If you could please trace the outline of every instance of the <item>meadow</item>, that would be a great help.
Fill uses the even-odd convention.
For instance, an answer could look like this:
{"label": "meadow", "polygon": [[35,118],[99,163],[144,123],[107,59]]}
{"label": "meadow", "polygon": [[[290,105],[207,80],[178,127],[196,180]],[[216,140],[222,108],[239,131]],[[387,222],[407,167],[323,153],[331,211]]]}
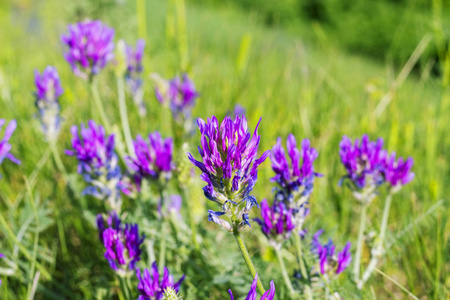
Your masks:
{"label": "meadow", "polygon": [[[161,195],[181,194],[181,212],[162,217],[157,213],[158,187],[144,186],[137,196],[122,195],[122,218],[128,223],[137,223],[145,238],[139,269],[150,268],[154,261],[167,266],[176,281],[185,274],[179,293],[183,299],[229,299],[228,289],[232,289],[235,299],[244,299],[253,282],[232,235],[208,219],[208,210],[217,210],[218,206],[204,196],[200,172],[187,158],[187,151],[199,160],[200,133],[195,120],[199,117],[205,120],[214,114],[220,122],[239,105],[244,108],[251,134],[260,118],[258,156],[272,148],[280,136],[284,147],[290,132],[300,141],[307,138],[319,154],[313,169],[324,176],[315,178],[309,202],[310,213],[305,219],[304,260],[309,267],[315,262],[315,254],[309,250],[312,236],[318,229],[324,229],[322,240],[332,239],[339,250],[351,241],[352,262],[346,270],[325,284],[311,282],[308,293],[301,279],[295,242],[288,238],[277,254],[254,219],[262,216],[255,206],[250,213],[251,227],[241,234],[266,290],[273,279],[276,289],[276,299],[334,299],[332,291],[337,291],[342,299],[447,299],[450,287],[450,234],[448,197],[450,182],[448,119],[450,115],[450,57],[445,2],[433,1],[423,22],[430,25],[416,30],[415,43],[397,58],[379,49],[375,58],[370,52],[342,46],[337,31],[307,18],[287,24],[263,22],[264,12],[233,1],[229,3],[175,0],[29,1],[0,2],[0,119],[17,120],[17,128],[10,139],[11,153],[22,162],[17,165],[6,159],[0,164],[0,252],[6,257],[0,258],[0,299],[137,299],[137,277],[130,278],[131,296],[126,294],[119,278],[104,257],[105,248],[99,238],[95,215],[109,212],[105,202],[82,193],[87,184],[78,172],[76,158],[65,154],[65,149],[72,149],[71,127],[92,120],[103,123],[88,81],[76,76],[63,57],[67,47],[60,41],[68,26],[87,19],[100,20],[115,30],[115,45],[121,39],[134,46],[140,37],[146,43],[143,59],[142,85],[147,113],[142,117],[125,85],[126,110],[119,107],[121,91],[120,62],[110,62],[96,76],[98,91],[111,125],[107,133],[115,133],[119,164],[124,171],[127,148],[122,126],[123,111],[127,112],[132,138],[159,130],[163,137],[175,137],[173,160],[177,167]],[[383,137],[387,151],[414,158],[414,179],[393,196],[385,238],[385,253],[361,290],[352,276],[362,207],[346,184],[338,184],[346,172],[339,155],[339,145],[344,134],[353,140],[367,133],[372,141]],[[44,137],[35,104],[34,70],[42,72],[48,64],[57,68],[64,91],[59,100],[61,108],[61,130],[54,148]],[[162,78],[171,78],[184,72],[190,75],[199,94],[192,111],[192,130],[180,133],[189,126],[177,126],[170,109],[155,98],[155,73]],[[383,184],[367,209],[366,241],[361,250],[361,263],[366,270],[379,231],[388,190]],[[272,202],[275,183],[269,180],[275,175],[268,157],[259,167],[258,179],[252,192],[260,204],[265,197]],[[295,293],[291,292],[280,267],[278,254],[282,256]],[[397,40],[394,48],[402,48]]]}

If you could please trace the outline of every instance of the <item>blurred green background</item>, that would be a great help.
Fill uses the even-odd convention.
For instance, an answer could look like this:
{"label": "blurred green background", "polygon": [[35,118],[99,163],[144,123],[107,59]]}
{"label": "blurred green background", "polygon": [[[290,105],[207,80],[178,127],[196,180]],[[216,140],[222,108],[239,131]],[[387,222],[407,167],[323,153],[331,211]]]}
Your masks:
{"label": "blurred green background", "polygon": [[[339,280],[345,299],[406,299],[407,295],[398,287],[396,282],[421,299],[445,299],[450,287],[449,209],[450,91],[450,2],[417,0],[341,0],[233,0],[227,1],[185,0],[13,1],[0,1],[0,118],[17,120],[18,128],[12,138],[13,152],[22,162],[20,168],[5,161],[1,166],[0,207],[4,222],[0,222],[0,251],[11,258],[0,263],[0,299],[25,299],[34,293],[36,299],[101,299],[113,278],[98,242],[92,215],[102,211],[94,199],[76,194],[83,184],[76,174],[76,164],[71,158],[62,157],[74,187],[70,188],[54,166],[35,114],[33,91],[34,70],[42,71],[47,65],[55,65],[59,71],[65,92],[61,99],[64,123],[59,143],[60,151],[70,147],[70,126],[89,120],[91,98],[87,84],[73,75],[62,54],[64,49],[59,39],[69,24],[88,18],[101,20],[116,30],[116,40],[122,38],[133,45],[139,37],[146,39],[144,86],[149,113],[146,118],[140,118],[128,95],[127,100],[133,135],[159,130],[166,136],[170,135],[170,116],[154,98],[150,73],[156,72],[167,79],[183,71],[189,72],[201,94],[194,111],[194,116],[205,118],[215,114],[220,119],[238,103],[246,108],[250,126],[254,127],[261,116],[261,150],[270,149],[280,135],[284,140],[291,131],[298,139],[309,138],[320,154],[315,169],[325,176],[317,180],[311,201],[311,213],[306,225],[311,232],[321,228],[341,246],[348,240],[355,244],[359,217],[359,205],[347,190],[338,186],[338,180],[345,172],[339,161],[338,144],[344,134],[354,139],[367,132],[372,139],[383,137],[390,151],[414,158],[416,179],[394,197],[387,239],[389,251],[379,267],[390,279],[376,273],[361,294],[349,283],[350,271]],[[231,236],[206,221],[207,208],[213,207],[202,198],[201,183],[197,181],[190,191],[205,249],[201,256],[192,256],[189,251],[174,244],[168,259],[175,274],[186,273],[188,278],[182,293],[189,299],[228,299],[227,290],[248,291],[246,271]],[[245,238],[250,241],[249,248],[266,280],[275,279],[281,300],[286,295],[274,255],[268,251],[263,238],[255,225]],[[111,66],[100,74],[100,91],[110,119],[119,124],[115,80]],[[262,165],[254,195],[259,199],[271,198],[271,169],[268,161]],[[369,231],[378,228],[386,191],[382,191],[369,209]],[[197,132],[189,145],[194,150],[200,138]],[[286,250],[286,260],[295,262],[295,257]],[[369,261],[369,251],[365,248],[363,262]]]}

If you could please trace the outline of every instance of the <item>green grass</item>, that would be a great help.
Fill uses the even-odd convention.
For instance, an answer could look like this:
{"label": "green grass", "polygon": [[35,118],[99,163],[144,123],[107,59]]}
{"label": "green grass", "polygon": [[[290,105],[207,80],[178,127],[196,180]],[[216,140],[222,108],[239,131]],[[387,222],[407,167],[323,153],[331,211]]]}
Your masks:
{"label": "green grass", "polygon": [[[344,171],[339,161],[338,146],[343,134],[356,138],[367,132],[372,138],[383,137],[389,150],[414,158],[416,179],[394,197],[388,228],[387,242],[391,247],[378,268],[419,298],[443,299],[448,292],[449,250],[448,200],[450,176],[449,164],[450,138],[447,122],[450,111],[450,94],[440,78],[430,76],[426,68],[413,73],[396,89],[391,102],[380,116],[373,113],[402,68],[346,52],[334,42],[330,31],[314,23],[308,23],[309,35],[291,34],[281,28],[268,28],[261,24],[256,12],[244,12],[228,5],[206,6],[187,2],[187,68],[201,94],[194,111],[194,116],[205,118],[215,114],[220,119],[238,103],[245,107],[251,128],[263,117],[259,131],[262,136],[260,150],[270,149],[279,135],[285,140],[288,133],[294,133],[298,139],[309,138],[320,154],[315,169],[325,176],[317,180],[311,201],[311,213],[306,225],[311,233],[322,227],[340,248],[349,239],[355,247],[359,218],[359,206],[348,191],[337,184]],[[109,288],[115,277],[105,261],[92,216],[105,210],[96,199],[78,196],[84,185],[76,172],[75,160],[62,157],[70,176],[69,185],[54,164],[36,118],[33,95],[33,72],[49,65],[57,66],[65,91],[61,101],[64,124],[58,146],[61,153],[70,146],[70,126],[91,119],[91,97],[87,84],[73,75],[62,56],[63,48],[59,40],[68,23],[73,23],[85,17],[99,18],[116,29],[116,37],[133,44],[139,35],[134,1],[111,1],[68,3],[53,0],[44,2],[26,1],[0,4],[0,102],[1,118],[18,120],[18,128],[12,138],[13,153],[23,161],[20,167],[5,161],[0,168],[3,177],[0,181],[0,209],[5,222],[0,222],[0,251],[10,258],[0,262],[1,299],[25,299],[36,290],[36,299],[94,299]],[[215,206],[205,201],[198,181],[189,189],[201,240],[202,253],[192,253],[183,228],[173,237],[168,237],[168,264],[177,276],[186,272],[187,278],[182,293],[188,299],[228,299],[227,290],[231,288],[242,296],[250,284],[246,269],[231,236],[207,221],[206,211]],[[150,73],[156,72],[167,78],[183,70],[177,41],[181,33],[170,34],[166,1],[147,1],[147,45],[145,61],[146,102],[149,109],[148,116],[141,119],[128,96],[132,135],[145,134],[159,129],[166,136],[170,135],[170,118],[153,96]],[[266,286],[272,278],[275,282],[280,300],[287,294],[274,254],[269,251],[264,238],[255,225],[245,238]],[[340,280],[342,293],[348,299],[359,297],[371,299],[374,293],[379,299],[408,297],[392,281],[376,272],[361,295],[349,281],[351,272],[347,271]],[[111,121],[120,127],[115,80],[110,66],[99,75],[101,94]],[[271,168],[268,160],[262,166],[254,194],[258,199],[271,198]],[[369,207],[369,230],[378,230],[384,203],[385,190]],[[290,273],[295,265],[294,249],[289,245],[285,258]],[[200,140],[197,132],[189,145],[194,150]],[[128,199],[125,203],[130,212],[139,205]],[[142,211],[133,218],[142,220],[151,218]],[[40,275],[36,289],[32,286],[38,270]],[[4,269],[13,269],[14,276],[6,277]],[[147,220],[145,227],[150,229],[155,220]],[[367,262],[369,254],[365,248],[363,262]],[[140,266],[147,265],[147,255]],[[26,179],[32,188],[27,192]]]}

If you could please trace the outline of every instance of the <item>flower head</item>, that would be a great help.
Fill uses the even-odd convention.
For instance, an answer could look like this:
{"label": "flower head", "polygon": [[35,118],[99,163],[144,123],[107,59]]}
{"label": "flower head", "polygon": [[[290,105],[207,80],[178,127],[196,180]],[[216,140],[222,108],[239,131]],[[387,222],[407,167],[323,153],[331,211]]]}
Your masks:
{"label": "flower head", "polygon": [[323,275],[327,274],[329,275],[336,274],[336,275],[341,273],[347,268],[351,261],[351,256],[350,249],[352,243],[348,242],[342,251],[336,254],[335,253],[336,247],[330,238],[327,244],[321,244],[319,240],[320,235],[323,233],[323,230],[319,230],[314,234],[311,251],[318,256],[318,271]]}
{"label": "flower head", "polygon": [[[106,225],[111,228],[116,229],[120,228],[121,222],[121,221],[119,217],[115,211],[111,211],[109,214]],[[103,234],[106,228],[105,225],[105,220],[102,214],[98,214],[96,219],[98,231],[99,233],[99,239],[103,244]]]}
{"label": "flower head", "polygon": [[[12,120],[8,125],[5,130],[3,138],[0,138],[0,163],[1,165],[6,158],[13,162],[13,163],[20,164],[21,162],[10,153],[11,148],[12,150],[12,146],[13,145],[9,144],[9,139],[10,139],[13,132],[15,131],[17,124],[15,120]],[[0,119],[0,130],[1,130],[6,121],[4,119]]]}
{"label": "flower head", "polygon": [[263,232],[269,240],[276,243],[281,242],[289,238],[292,231],[295,227],[293,219],[292,209],[287,209],[283,202],[275,201],[272,206],[269,206],[265,198],[261,203],[261,213],[262,219],[255,219],[261,227]]}
{"label": "flower head", "polygon": [[72,146],[73,150],[65,150],[66,154],[70,156],[75,156],[78,160],[78,173],[82,174],[87,182],[92,184],[84,190],[84,194],[90,194],[98,198],[107,199],[113,210],[120,211],[120,198],[121,180],[122,176],[117,155],[114,150],[115,144],[114,139],[114,135],[106,136],[105,130],[101,125],[97,125],[93,120],[89,120],[87,128],[81,123],[80,134],[77,126],[72,126]]}
{"label": "flower head", "polygon": [[164,266],[164,273],[160,281],[159,276],[158,267],[155,261],[152,265],[151,270],[146,269],[142,272],[139,270],[136,271],[137,277],[139,281],[138,288],[140,295],[138,300],[162,300],[164,293],[168,288],[172,288],[178,294],[179,288],[185,277],[184,275],[175,283],[172,275],[170,275],[169,270]]}
{"label": "flower head", "polygon": [[398,189],[402,186],[407,184],[414,178],[415,174],[411,170],[414,162],[411,157],[405,160],[401,156],[396,161],[396,155],[394,151],[393,153],[385,158],[383,166],[383,172],[384,178],[394,189]]}
{"label": "flower head", "polygon": [[127,68],[125,76],[127,84],[131,92],[133,99],[135,103],[139,109],[139,113],[144,116],[146,113],[146,108],[143,99],[142,77],[143,67],[142,62],[145,45],[145,41],[141,39],[137,41],[135,49],[129,45],[126,46],[126,54]]}
{"label": "flower head", "polygon": [[[234,220],[243,220],[231,226],[241,228],[245,225],[249,225],[248,218],[248,213],[253,206],[258,206],[256,198],[250,195],[257,179],[257,173],[259,165],[268,157],[269,151],[264,152],[260,158],[256,159],[258,147],[260,142],[260,137],[257,132],[259,124],[255,127],[253,138],[248,130],[246,116],[237,117],[233,120],[229,117],[225,117],[220,127],[216,117],[214,116],[206,122],[202,119],[198,119],[198,125],[202,136],[199,151],[202,161],[196,161],[189,152],[188,156],[192,163],[202,171],[201,179],[208,184],[203,188],[205,196],[210,200],[219,204],[223,212]],[[217,219],[210,215],[210,219],[214,221]]]}
{"label": "flower head", "polygon": [[35,82],[36,90],[35,94],[36,100],[36,107],[38,108],[39,116],[45,136],[49,141],[57,139],[60,129],[60,123],[61,123],[59,98],[63,92],[57,70],[51,66],[47,66],[41,74],[37,71],[35,71]]}
{"label": "flower head", "polygon": [[114,29],[108,27],[98,20],[93,21],[87,20],[76,24],[68,26],[68,34],[62,36],[61,38],[62,42],[68,46],[68,50],[64,55],[66,60],[71,66],[74,73],[82,78],[87,79],[97,74],[100,70],[104,68],[108,62],[112,60],[114,56],[113,52],[114,48]]}
{"label": "flower head", "polygon": [[171,177],[171,173],[174,169],[174,165],[172,160],[173,156],[173,143],[172,138],[163,139],[158,131],[149,134],[148,141],[144,140],[139,134],[133,143],[134,145],[135,157],[130,156],[125,159],[130,169],[134,170],[134,177],[139,187],[143,179],[157,180],[161,178],[167,180]]}
{"label": "flower head", "polygon": [[[255,278],[252,283],[251,287],[246,298],[246,299],[251,300],[256,300],[257,298],[257,284],[258,274],[256,274]],[[275,299],[275,286],[273,280],[270,283],[270,289],[263,294],[260,299],[261,300],[271,300]],[[234,297],[232,292],[231,289],[228,291],[230,295],[230,300],[234,300]]]}
{"label": "flower head", "polygon": [[112,269],[113,269],[120,275],[125,275],[129,273],[129,270],[136,270],[136,264],[141,258],[141,244],[143,243],[145,236],[139,236],[138,228],[138,224],[120,224],[116,219],[116,224],[110,224],[116,226],[116,228],[110,227],[103,230],[103,243],[106,249],[104,256],[108,261]]}

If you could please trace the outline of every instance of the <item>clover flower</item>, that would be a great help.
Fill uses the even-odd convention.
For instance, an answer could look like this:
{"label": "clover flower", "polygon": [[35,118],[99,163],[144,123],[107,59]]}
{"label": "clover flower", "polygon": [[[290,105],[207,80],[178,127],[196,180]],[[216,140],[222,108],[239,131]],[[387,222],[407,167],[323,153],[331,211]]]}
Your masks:
{"label": "clover flower", "polygon": [[411,170],[414,162],[411,157],[405,160],[401,156],[396,161],[396,155],[394,151],[391,155],[385,157],[383,167],[383,171],[384,179],[390,184],[394,191],[397,191],[402,186],[408,183],[414,178],[415,174]]}
{"label": "clover flower", "polygon": [[145,46],[145,41],[141,39],[137,41],[135,49],[131,46],[126,46],[126,54],[127,68],[125,76],[127,84],[132,95],[132,97],[136,105],[138,106],[140,115],[145,116],[146,114],[146,108],[145,104],[143,100],[142,76],[143,68],[142,64],[143,54]]}
{"label": "clover flower", "polygon": [[323,233],[323,230],[319,230],[314,234],[312,244],[311,242],[312,248],[311,249],[313,253],[317,255],[318,259],[318,271],[323,275],[331,275],[335,274],[337,275],[343,272],[348,266],[352,261],[350,250],[351,244],[352,243],[348,242],[342,251],[336,254],[336,247],[330,238],[327,244],[321,244],[319,240],[320,235]]}
{"label": "clover flower", "polygon": [[131,157],[131,156],[126,157],[126,162],[129,168],[134,171],[134,176],[137,186],[139,187],[143,179],[156,180],[162,179],[166,181],[171,178],[171,173],[174,169],[173,156],[173,143],[172,138],[163,139],[158,131],[155,132],[148,135],[148,141],[144,140],[140,135],[137,136],[135,141],[133,141],[135,156]]}
{"label": "clover flower", "polygon": [[39,118],[42,125],[42,128],[47,140],[52,141],[56,140],[60,130],[60,125],[61,123],[59,98],[63,92],[59,76],[56,68],[49,66],[44,69],[41,75],[38,71],[35,71],[35,82],[36,90],[35,95],[36,99],[35,103],[39,113]]}
{"label": "clover flower", "polygon": [[[229,231],[242,230],[246,224],[250,226],[248,214],[251,208],[255,205],[259,207],[255,197],[250,194],[256,182],[258,167],[269,156],[269,151],[264,152],[260,158],[256,159],[260,138],[257,132],[259,122],[256,127],[252,138],[248,130],[246,117],[237,117],[233,120],[229,117],[225,117],[219,128],[218,119],[214,116],[206,121],[198,118],[198,125],[202,136],[199,151],[202,161],[198,161],[188,152],[188,156],[192,163],[202,171],[201,179],[208,184],[203,188],[205,195],[208,199],[217,203],[221,208],[220,212],[209,211],[209,220],[217,223]],[[226,215],[231,219],[232,224],[218,217]]]}
{"label": "clover flower", "polygon": [[172,288],[176,293],[178,293],[180,286],[183,281],[185,277],[184,275],[175,283],[172,275],[170,275],[169,270],[164,266],[164,273],[161,279],[159,278],[158,267],[155,261],[152,265],[151,270],[145,269],[142,273],[139,269],[136,271],[137,277],[139,281],[138,286],[138,290],[140,294],[138,300],[162,300],[164,293],[168,288]]}
{"label": "clover flower", "polygon": [[143,243],[145,236],[139,236],[138,224],[121,224],[120,220],[111,218],[110,222],[113,227],[109,227],[103,230],[103,236],[102,241],[106,250],[104,256],[108,261],[112,269],[116,271],[121,277],[130,274],[130,270],[132,271],[136,269],[136,264],[141,258],[141,244]]}
{"label": "clover flower", "polygon": [[[15,120],[12,120],[8,125],[5,130],[3,138],[0,138],[0,166],[6,158],[16,164],[20,164],[21,162],[10,153],[11,148],[12,150],[12,146],[13,145],[9,144],[9,140],[11,137],[16,128],[17,124]],[[0,119],[0,131],[6,121],[4,119]]]}
{"label": "clover flower", "polygon": [[115,144],[114,135],[106,136],[105,130],[101,125],[97,125],[93,120],[89,120],[87,128],[81,123],[79,135],[78,127],[74,125],[71,129],[72,135],[72,146],[73,150],[66,150],[65,153],[70,156],[75,156],[78,161],[78,171],[90,185],[82,193],[89,194],[101,199],[107,200],[113,210],[120,211],[121,202],[120,197],[120,191],[122,187],[121,180],[122,176],[120,167],[118,164],[118,157],[114,150]]}
{"label": "clover flower", "polygon": [[295,227],[293,219],[292,209],[287,209],[283,202],[275,201],[272,206],[269,206],[265,198],[261,203],[261,213],[262,219],[254,219],[261,227],[262,231],[270,241],[276,245],[278,245],[285,240],[289,238],[292,231]]}
{"label": "clover flower", "polygon": [[[252,283],[251,287],[246,298],[244,299],[252,300],[256,300],[257,298],[257,284],[258,274],[256,274],[255,278]],[[261,300],[271,300],[275,299],[275,286],[273,280],[270,283],[270,289],[263,294],[260,299]],[[230,295],[230,300],[234,300],[234,297],[232,292],[231,289],[228,291]]]}
{"label": "clover flower", "polygon": [[68,26],[68,34],[62,36],[61,38],[62,42],[68,46],[68,50],[64,56],[67,62],[70,64],[73,71],[76,75],[84,79],[89,79],[100,72],[100,70],[104,68],[108,62],[112,60],[114,56],[113,52],[114,48],[114,29],[108,27],[98,20],[93,21],[87,20],[76,24]]}
{"label": "clover flower", "polygon": [[167,104],[171,110],[175,120],[179,122],[190,120],[192,108],[194,107],[196,98],[198,98],[199,94],[196,90],[194,83],[187,74],[183,74],[181,78],[177,76],[168,81],[155,76],[157,83],[155,90],[156,99],[163,104]]}

